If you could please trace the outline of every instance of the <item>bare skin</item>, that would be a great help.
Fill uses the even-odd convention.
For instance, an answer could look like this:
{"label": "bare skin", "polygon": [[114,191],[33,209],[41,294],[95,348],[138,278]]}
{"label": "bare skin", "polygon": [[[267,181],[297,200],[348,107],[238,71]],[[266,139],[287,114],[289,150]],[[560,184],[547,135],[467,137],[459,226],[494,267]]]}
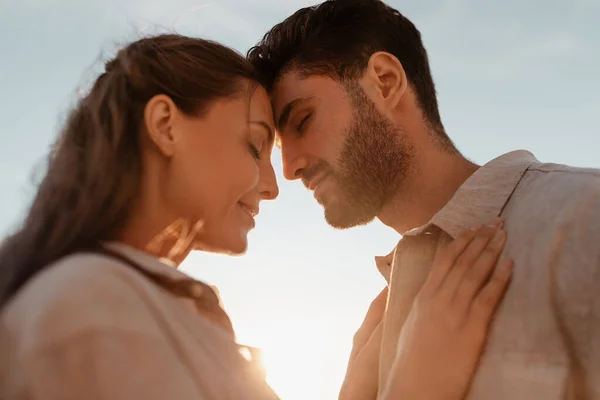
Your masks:
{"label": "bare skin", "polygon": [[[272,91],[275,121],[278,129],[285,178],[292,180],[301,180],[323,207],[327,218],[328,212],[345,208],[351,213],[365,213],[359,222],[349,219],[330,220],[333,226],[345,228],[370,222],[375,218],[402,234],[411,229],[425,224],[452,196],[465,180],[479,168],[458,152],[440,143],[439,136],[426,121],[402,65],[396,57],[384,52],[377,52],[372,55],[362,77],[354,82],[357,88],[349,89],[330,77],[317,75],[306,76],[293,70],[282,76]],[[374,188],[370,195],[377,198],[377,205],[369,209],[356,198],[351,204],[348,199],[352,196],[355,184],[363,187],[379,183],[377,178],[385,175],[394,170],[395,174]],[[389,129],[377,132],[374,127],[383,123],[389,125]],[[388,153],[374,144],[379,136]],[[379,160],[373,160],[372,154],[380,154]]]}
{"label": "bare skin", "polygon": [[[254,217],[262,200],[277,198],[278,190],[270,158],[275,124],[265,89],[258,88],[248,97],[218,100],[203,117],[189,117],[180,112],[168,97],[159,95],[150,100],[145,109],[144,120],[146,129],[142,137],[144,171],[139,202],[121,235],[123,242],[146,251],[177,266],[193,250],[202,250],[232,254],[242,254],[247,248],[247,234],[254,226]],[[436,301],[426,302],[432,292],[427,292],[415,306],[416,314],[403,334],[407,343],[412,343],[416,331],[421,340],[405,348],[416,349],[399,355],[395,374],[418,373],[433,360],[426,358],[428,348],[444,348],[448,343],[447,337],[437,335],[442,331],[431,313],[422,311],[426,304],[436,304],[435,310],[455,307],[448,297],[436,297]],[[354,373],[368,365],[370,374],[361,374],[359,379],[349,380],[361,384],[348,391],[353,394],[376,389],[377,358],[380,338],[378,329],[383,299],[387,298],[384,292],[374,303],[372,317],[368,317],[356,342],[348,374],[354,378]],[[445,382],[445,390],[460,391],[470,379],[469,367],[478,356],[481,347],[474,346],[459,353],[448,354],[447,359],[467,365],[460,376],[455,376]],[[436,262],[436,270],[451,267],[450,272],[462,267],[448,255]],[[466,316],[471,326],[484,327],[490,322],[481,313]],[[400,393],[412,393],[421,386],[415,386],[389,387],[390,397]],[[335,184],[323,192],[323,202],[336,201]],[[491,270],[494,265],[475,263],[474,270]],[[467,176],[471,168],[464,164],[460,176]],[[284,157],[290,157],[289,147],[283,147]],[[434,379],[443,380],[445,374],[441,373]],[[286,175],[291,172],[286,162]]]}
{"label": "bare skin", "polygon": [[[330,76],[310,75],[291,69],[277,79],[271,94],[283,160],[284,174],[288,180],[300,179],[323,207],[326,220],[336,228],[348,228],[369,223],[376,218],[402,235],[409,230],[426,224],[452,197],[457,190],[479,167],[465,158],[450,142],[441,126],[434,126],[427,119],[401,62],[392,54],[381,51],[372,54],[361,76],[343,83]],[[340,398],[375,399],[378,389],[378,363],[381,328],[379,323],[383,317],[385,292],[373,302],[363,325],[357,333],[345,383]],[[454,354],[456,364],[475,359],[482,348],[475,345],[469,352]],[[489,321],[480,315],[468,315],[476,326],[485,326]],[[470,380],[474,372],[465,367],[457,380]],[[362,394],[357,397],[345,397],[354,392]],[[419,360],[411,357],[408,366]]]}
{"label": "bare skin", "polygon": [[145,131],[142,135],[143,151],[143,174],[139,202],[121,235],[122,241],[178,266],[192,250],[206,250],[230,254],[242,254],[246,250],[248,233],[254,226],[254,217],[258,214],[261,201],[275,199],[279,192],[271,161],[271,155],[274,138],[274,124],[269,100],[265,90],[260,87],[253,89],[249,84],[249,93],[232,99],[219,99],[203,117],[191,117],[182,113],[167,96],[159,95],[151,99],[146,106],[144,115]]}
{"label": "bare skin", "polygon": [[[505,235],[498,220],[494,225],[465,232],[438,256],[428,279],[417,297],[401,333],[398,352],[391,374],[383,393],[383,400],[404,398],[458,400],[463,399],[467,392],[483,348],[491,319],[508,286],[512,270],[512,263],[506,259],[498,263],[498,258],[505,242]],[[364,322],[356,334],[346,377],[339,398],[345,400],[376,399],[377,393],[379,352],[382,328],[380,323],[384,313],[387,287],[371,304]]]}
{"label": "bare skin", "polygon": [[497,261],[507,239],[500,227],[500,223],[495,225],[465,232],[442,252],[441,256],[435,261],[433,270],[417,297],[400,334],[399,347],[391,376],[384,391],[383,400],[399,398],[461,400],[467,394],[471,380],[474,374],[486,340],[490,323],[508,285],[512,271],[512,262],[508,260]]}

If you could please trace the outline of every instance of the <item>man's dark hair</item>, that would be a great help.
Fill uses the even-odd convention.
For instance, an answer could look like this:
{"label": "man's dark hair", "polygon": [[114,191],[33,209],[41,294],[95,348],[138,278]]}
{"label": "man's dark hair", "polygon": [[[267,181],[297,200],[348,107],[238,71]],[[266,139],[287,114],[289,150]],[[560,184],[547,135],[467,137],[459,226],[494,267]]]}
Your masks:
{"label": "man's dark hair", "polygon": [[286,73],[293,69],[305,75],[325,75],[342,82],[355,79],[361,76],[368,63],[370,56],[377,51],[384,51],[394,55],[402,64],[424,114],[434,131],[447,140],[439,113],[434,83],[431,74],[427,54],[422,42],[420,33],[413,23],[396,10],[378,0],[329,0],[317,5],[301,9],[268,31],[260,42],[249,50],[247,56],[257,70],[268,90]]}

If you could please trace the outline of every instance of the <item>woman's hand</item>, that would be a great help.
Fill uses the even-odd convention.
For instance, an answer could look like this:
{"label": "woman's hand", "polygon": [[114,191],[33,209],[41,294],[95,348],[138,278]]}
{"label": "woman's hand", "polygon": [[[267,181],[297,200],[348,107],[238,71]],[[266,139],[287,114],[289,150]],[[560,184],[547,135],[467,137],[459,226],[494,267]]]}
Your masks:
{"label": "woman's hand", "polygon": [[379,357],[382,333],[382,327],[381,322],[385,311],[388,292],[387,285],[372,302],[361,326],[354,336],[352,349],[345,377],[337,400],[366,400],[375,399],[377,396],[378,385]]}
{"label": "woman's hand", "polygon": [[446,248],[435,260],[431,274],[418,295],[401,331],[396,359],[382,399],[441,400],[463,399],[467,393],[487,337],[490,322],[510,280],[513,262],[506,260],[497,263],[505,242],[505,234],[502,230],[502,222],[498,219],[491,225],[480,227],[464,233]]}

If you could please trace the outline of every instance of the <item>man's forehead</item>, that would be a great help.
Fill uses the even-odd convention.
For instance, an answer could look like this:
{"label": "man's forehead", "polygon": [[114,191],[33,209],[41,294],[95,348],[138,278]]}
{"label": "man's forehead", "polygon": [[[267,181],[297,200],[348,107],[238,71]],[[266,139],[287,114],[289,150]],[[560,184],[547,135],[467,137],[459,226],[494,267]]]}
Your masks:
{"label": "man's forehead", "polygon": [[297,72],[288,72],[281,76],[275,83],[271,91],[271,101],[276,123],[284,109],[293,102],[300,103],[302,100],[307,101],[317,97],[327,91],[329,86],[337,85],[331,78],[321,75],[307,75]]}
{"label": "man's forehead", "polygon": [[307,87],[310,87],[310,77],[303,76],[296,72],[287,72],[276,80],[271,91],[271,100],[275,112],[280,112],[280,109],[287,103],[295,99],[306,95]]}

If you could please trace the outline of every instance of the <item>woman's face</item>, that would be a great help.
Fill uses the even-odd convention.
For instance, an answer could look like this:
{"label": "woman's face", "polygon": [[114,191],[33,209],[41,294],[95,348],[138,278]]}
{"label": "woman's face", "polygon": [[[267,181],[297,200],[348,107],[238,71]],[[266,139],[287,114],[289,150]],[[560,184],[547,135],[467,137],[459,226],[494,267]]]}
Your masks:
{"label": "woman's face", "polygon": [[261,201],[275,199],[278,195],[278,188],[271,160],[271,156],[274,140],[274,122],[269,98],[264,88],[259,87],[248,95],[243,94],[234,98],[218,100],[200,117],[181,116],[173,126],[177,131],[177,137],[167,174],[166,197],[171,213],[191,221],[203,220],[203,227],[197,238],[195,248],[232,254],[241,254],[247,249],[247,233],[256,226],[254,218],[258,212]]}

